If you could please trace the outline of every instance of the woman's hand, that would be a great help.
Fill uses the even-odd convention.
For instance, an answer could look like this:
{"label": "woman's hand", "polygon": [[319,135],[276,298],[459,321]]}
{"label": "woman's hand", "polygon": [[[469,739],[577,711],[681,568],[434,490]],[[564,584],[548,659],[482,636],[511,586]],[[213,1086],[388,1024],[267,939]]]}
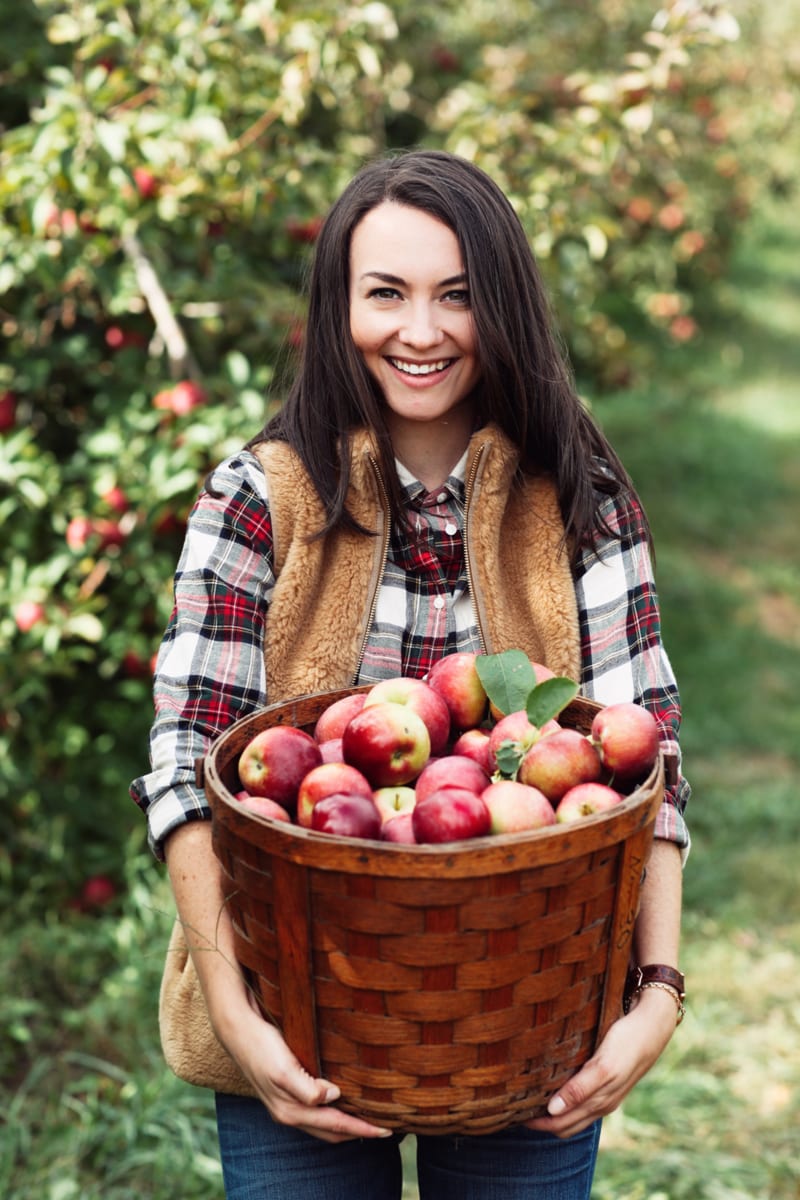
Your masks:
{"label": "woman's hand", "polygon": [[631,1012],[613,1024],[595,1054],[548,1102],[548,1117],[538,1118],[527,1123],[528,1128],[567,1137],[575,1135],[595,1121],[617,1109],[627,1094],[654,1064],[666,1046],[676,1026],[677,1010],[675,1001],[662,990],[648,989],[638,994]]}
{"label": "woman's hand", "polygon": [[255,1001],[251,999],[249,1014],[241,1013],[234,1021],[224,1020],[225,1028],[217,1030],[219,1037],[276,1122],[297,1128],[328,1142],[339,1142],[352,1139],[389,1136],[391,1131],[377,1127],[332,1106],[339,1097],[339,1088],[326,1080],[312,1077],[301,1065],[287,1045],[278,1029],[265,1019],[257,1009]]}
{"label": "woman's hand", "polygon": [[331,1082],[310,1076],[290,1050],[278,1029],[262,1016],[236,962],[233,929],[225,902],[220,866],[212,847],[210,822],[191,822],[174,831],[166,845],[166,859],[179,914],[216,1036],[254,1088],[274,1120],[332,1142],[358,1138],[387,1136],[389,1132],[332,1107],[340,1092]]}

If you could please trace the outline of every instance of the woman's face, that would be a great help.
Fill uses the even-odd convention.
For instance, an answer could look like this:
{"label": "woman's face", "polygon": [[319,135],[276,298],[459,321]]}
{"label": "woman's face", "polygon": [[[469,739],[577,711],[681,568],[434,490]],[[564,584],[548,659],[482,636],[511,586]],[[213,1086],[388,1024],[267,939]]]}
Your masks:
{"label": "woman's face", "polygon": [[480,376],[475,350],[475,336],[467,281],[457,238],[447,226],[421,210],[385,201],[365,215],[352,232],[350,258],[350,328],[353,341],[386,399],[392,425],[440,420],[466,403]]}

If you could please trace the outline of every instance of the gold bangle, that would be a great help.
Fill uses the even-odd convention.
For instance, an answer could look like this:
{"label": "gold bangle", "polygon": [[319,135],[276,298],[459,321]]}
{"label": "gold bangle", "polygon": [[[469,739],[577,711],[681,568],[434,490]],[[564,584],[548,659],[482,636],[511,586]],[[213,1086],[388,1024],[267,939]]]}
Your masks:
{"label": "gold bangle", "polygon": [[680,1025],[685,1015],[685,1007],[683,999],[676,989],[668,984],[657,981],[649,981],[639,985],[633,995],[637,995],[643,991],[650,988],[660,990],[672,996],[677,1005],[677,1016],[676,1025]]}

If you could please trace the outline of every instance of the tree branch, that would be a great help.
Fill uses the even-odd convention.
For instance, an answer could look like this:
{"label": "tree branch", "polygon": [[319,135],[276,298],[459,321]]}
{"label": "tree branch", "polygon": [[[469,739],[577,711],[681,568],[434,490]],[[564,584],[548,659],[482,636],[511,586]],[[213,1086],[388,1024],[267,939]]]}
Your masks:
{"label": "tree branch", "polygon": [[200,372],[190,350],[182,329],[173,311],[171,304],[154,268],[136,234],[123,234],[121,240],[123,250],[133,266],[139,288],[149,308],[157,330],[163,340],[170,365],[170,372],[173,378],[198,377]]}

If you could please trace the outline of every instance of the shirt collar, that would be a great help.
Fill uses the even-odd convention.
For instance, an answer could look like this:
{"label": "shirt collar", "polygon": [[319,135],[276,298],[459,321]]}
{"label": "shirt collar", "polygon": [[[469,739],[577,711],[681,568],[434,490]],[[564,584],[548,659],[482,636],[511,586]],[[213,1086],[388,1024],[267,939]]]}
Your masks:
{"label": "shirt collar", "polygon": [[417,502],[429,496],[437,497],[444,492],[457,501],[462,501],[464,497],[466,470],[468,453],[466,449],[462,456],[440,488],[434,492],[428,493],[424,486],[399,460],[395,458],[395,465],[400,483],[409,502]]}

